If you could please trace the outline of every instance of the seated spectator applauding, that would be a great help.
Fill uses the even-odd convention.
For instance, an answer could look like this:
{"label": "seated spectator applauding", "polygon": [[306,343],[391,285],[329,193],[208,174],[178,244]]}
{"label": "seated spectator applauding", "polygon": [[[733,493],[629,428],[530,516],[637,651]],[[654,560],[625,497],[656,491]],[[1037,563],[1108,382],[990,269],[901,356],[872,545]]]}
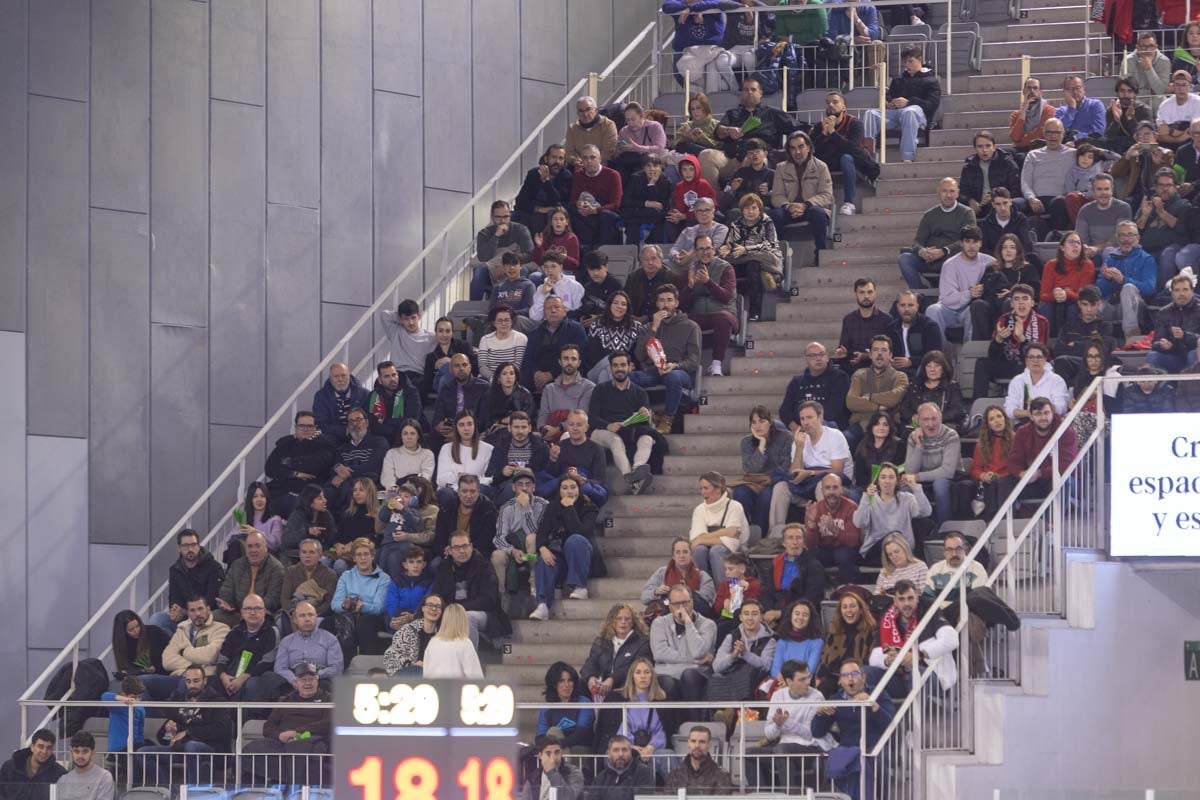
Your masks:
{"label": "seated spectator applauding", "polygon": [[666,777],[665,786],[667,790],[698,794],[715,793],[713,794],[731,793],[733,789],[732,779],[727,771],[719,767],[709,752],[712,736],[711,730],[705,725],[695,725],[689,730],[687,742],[688,754]]}
{"label": "seated spectator applauding", "polygon": [[1170,167],[1163,167],[1156,172],[1155,179],[1156,196],[1143,198],[1135,220],[1142,233],[1142,247],[1156,259],[1158,265],[1156,287],[1163,287],[1184,267],[1197,265],[1200,258],[1200,244],[1189,243],[1192,236],[1188,224],[1188,215],[1191,205],[1178,194],[1175,173]]}
{"label": "seated spectator applauding", "polygon": [[[628,493],[639,494],[649,488],[653,480],[649,462],[655,442],[655,432],[650,423],[653,414],[649,409],[649,399],[644,389],[630,381],[631,357],[625,352],[618,352],[609,357],[612,380],[601,383],[592,393],[588,406],[592,440],[608,450],[612,456],[614,464],[625,480]],[[624,421],[632,418],[636,413],[646,417],[646,422],[625,425]]]}
{"label": "seated spectator applauding", "polygon": [[782,533],[784,552],[777,555],[772,560],[770,578],[764,585],[763,601],[767,610],[763,619],[769,624],[774,624],[782,615],[781,609],[798,600],[807,600],[815,607],[823,600],[825,581],[824,569],[818,559],[806,549],[804,525],[792,523],[785,526]]}
{"label": "seated spectator applauding", "polygon": [[[324,708],[309,709],[292,706],[274,709],[263,727],[263,737],[245,744],[243,774],[249,774],[254,785],[289,784],[293,783],[322,784],[330,780],[330,769],[326,765],[331,748],[332,730],[332,710]],[[279,699],[290,704],[332,703],[333,697],[329,690],[319,684],[317,665],[305,662],[297,665],[291,691]],[[322,757],[307,759],[300,754],[314,754]],[[254,754],[271,754],[258,757]]]}
{"label": "seated spectator applauding", "polygon": [[938,324],[927,316],[919,312],[919,300],[915,291],[906,288],[899,293],[896,303],[898,317],[890,323],[888,331],[893,354],[892,365],[895,369],[905,372],[911,379],[917,372],[917,365],[922,363],[928,353],[942,350],[944,346],[944,337]]}
{"label": "seated spectator applauding", "polygon": [[931,208],[924,213],[919,223],[912,247],[901,252],[899,259],[899,269],[909,288],[920,289],[924,284],[923,276],[940,273],[945,260],[959,251],[962,231],[967,228],[978,230],[975,213],[968,207],[958,201],[959,189],[958,183],[954,178],[944,177],[938,184],[938,205]]}
{"label": "seated spectator applauding", "polygon": [[786,521],[789,505],[798,505],[816,498],[818,487],[826,474],[838,475],[847,484],[851,482],[853,471],[851,453],[845,436],[838,430],[824,425],[823,408],[813,400],[801,406],[800,416],[801,426],[794,432],[791,450],[791,462],[784,473],[775,473],[771,478],[776,481],[772,489],[769,523],[771,534]]}
{"label": "seated spectator applauding", "polygon": [[[655,425],[660,434],[670,433],[681,403],[684,390],[693,386],[693,376],[699,370],[701,332],[698,324],[679,311],[679,290],[672,284],[663,284],[656,291],[657,310],[638,338],[634,353],[640,367],[631,376],[633,382],[644,388],[662,385],[666,387],[664,415]],[[662,351],[661,359],[649,354],[648,345],[651,338],[656,339]]]}
{"label": "seated spectator applauding", "polygon": [[264,472],[268,480],[271,507],[282,516],[291,514],[303,486],[313,483],[321,484],[329,479],[334,462],[336,442],[318,431],[315,418],[312,412],[298,411],[294,419],[294,434],[282,437],[276,443],[265,464]]}
{"label": "seated spectator applauding", "polygon": [[[221,646],[217,664],[216,680],[209,684],[224,690],[211,699],[265,702],[275,699],[270,695],[270,680],[263,677],[273,669],[279,637],[275,628],[268,620],[263,599],[256,595],[249,595],[241,607],[242,620],[229,631]],[[185,675],[186,687],[190,696],[193,688],[190,669]]]}
{"label": "seated spectator applauding", "polygon": [[525,387],[518,383],[518,369],[516,364],[511,362],[502,362],[496,367],[482,410],[483,417],[478,421],[485,441],[495,446],[502,432],[507,431],[513,414],[519,411],[532,420],[535,404],[532,393]]}
{"label": "seated spectator applauding", "polygon": [[613,691],[614,686],[620,687],[626,684],[629,668],[639,658],[650,659],[650,648],[647,626],[628,603],[620,602],[611,607],[599,634],[593,642],[581,672],[581,680],[594,702],[602,701],[607,694]]}
{"label": "seated spectator applauding", "polygon": [[420,616],[400,628],[393,636],[392,642],[384,655],[384,669],[390,677],[398,673],[406,675],[420,674],[423,667],[423,659],[427,646],[439,630],[443,607],[443,600],[438,594],[428,594],[422,602]]}
{"label": "seated spectator applauding", "polygon": [[699,485],[702,502],[693,510],[689,535],[693,547],[696,564],[716,581],[725,578],[724,561],[729,554],[741,551],[747,546],[750,532],[748,523],[741,504],[734,500],[727,488],[725,478],[720,473],[709,471],[700,476]]}
{"label": "seated spectator applauding", "polygon": [[597,148],[601,160],[610,160],[615,154],[618,135],[616,123],[600,113],[595,99],[589,96],[583,96],[576,101],[577,121],[569,126],[565,139],[566,161],[568,166],[574,166],[582,161],[587,147],[592,146]]}
{"label": "seated spectator applauding", "polygon": [[1178,275],[1170,280],[1170,290],[1172,302],[1158,311],[1155,316],[1153,349],[1147,359],[1148,364],[1176,374],[1197,363],[1197,344],[1200,339],[1200,302],[1194,296],[1192,281],[1185,275]]}
{"label": "seated spectator applauding", "polygon": [[559,357],[563,345],[573,343],[584,349],[587,344],[587,335],[581,323],[566,318],[566,308],[561,297],[552,294],[543,301],[544,321],[529,333],[520,371],[520,384],[534,392],[538,393],[560,373]]}
{"label": "seated spectator applauding", "polygon": [[697,565],[693,557],[693,549],[690,540],[684,537],[675,537],[671,546],[672,556],[666,565],[658,568],[643,585],[640,599],[646,606],[647,616],[654,616],[669,613],[668,597],[671,587],[680,584],[686,585],[692,593],[693,604],[704,617],[715,618],[718,613],[712,608],[716,592],[714,579]]}
{"label": "seated spectator applauding", "polygon": [[564,592],[570,599],[586,600],[589,596],[587,588],[594,548],[595,527],[598,512],[594,504],[583,494],[580,481],[574,475],[565,475],[558,485],[558,496],[550,501],[538,525],[536,543],[538,558],[535,568],[535,583],[538,605],[530,615],[531,620],[548,620],[558,582],[565,579]]}
{"label": "seated spectator applauding", "polygon": [[731,482],[734,497],[749,515],[751,523],[759,526],[761,532],[769,531],[769,518],[772,494],[773,476],[784,474],[791,462],[791,438],[781,427],[774,424],[770,411],[760,404],[752,409],[749,416],[750,433],[741,440],[740,446],[743,474],[740,480]]}
{"label": "seated spectator applauding", "polygon": [[[853,215],[856,211],[856,186],[858,173],[862,172],[872,183],[879,175],[880,167],[863,146],[863,127],[860,121],[846,111],[845,96],[836,90],[826,94],[824,115],[821,119],[820,126],[812,130],[812,142],[815,154],[831,171],[836,170],[842,172],[844,200],[838,211],[843,215]],[[871,6],[860,6],[857,10],[859,14],[868,10],[875,12]],[[834,14],[847,12],[839,10]]]}
{"label": "seated spectator applauding", "polygon": [[951,497],[953,481],[961,460],[959,435],[951,426],[944,424],[941,409],[936,402],[925,402],[918,407],[918,426],[908,437],[905,464],[906,475],[915,476],[919,483],[931,488],[934,498],[933,530],[937,530],[941,523],[951,518]]}
{"label": "seated spectator applauding", "polygon": [[449,557],[442,560],[436,571],[433,592],[443,598],[461,606],[466,612],[472,646],[477,648],[481,630],[494,644],[497,639],[511,635],[511,625],[501,606],[499,586],[487,556],[474,550],[472,534],[460,530],[449,537]]}
{"label": "seated spectator applauding", "polygon": [[658,617],[651,626],[650,637],[652,654],[661,685],[670,700],[698,701],[702,699],[711,669],[716,633],[715,623],[697,613],[693,606],[691,590],[683,585],[675,585],[668,595],[670,612],[666,615]]}
{"label": "seated spectator applauding", "polygon": [[1045,139],[1043,129],[1046,122],[1055,116],[1055,108],[1043,99],[1040,79],[1031,76],[1025,80],[1022,90],[1022,105],[1010,114],[1010,139],[1017,152],[1026,152],[1043,144]]}
{"label": "seated spectator applauding", "polygon": [[[923,47],[915,46],[904,50],[901,54],[904,71],[890,82],[887,92],[887,126],[891,129],[899,129],[901,134],[900,152],[902,161],[910,162],[915,159],[918,131],[932,125],[940,102],[941,90],[937,75],[932,69],[923,65]],[[863,117],[864,134],[877,141],[877,147],[882,148],[883,144],[879,139],[881,120],[879,110],[868,110]]]}
{"label": "seated spectator applauding", "polygon": [[328,379],[313,397],[313,408],[317,425],[320,432],[337,442],[346,435],[346,416],[352,408],[365,406],[369,393],[351,373],[348,365],[339,362],[331,365]]}
{"label": "seated spectator applauding", "polygon": [[1002,188],[1013,194],[1020,194],[1020,170],[1014,158],[1005,151],[997,148],[994,135],[988,130],[976,132],[973,143],[974,154],[966,159],[960,173],[958,202],[971,208],[979,221],[987,215],[995,189]]}
{"label": "seated spectator applauding", "polygon": [[[1145,90],[1153,108],[1137,100],[1139,88],[1138,83],[1127,75],[1116,79],[1115,88],[1116,99],[1110,102],[1105,118],[1104,146],[1113,152],[1122,153],[1134,144],[1134,134],[1136,126],[1143,121],[1152,121],[1157,107],[1162,101],[1169,79],[1169,71],[1164,69],[1161,89],[1153,91]],[[1127,58],[1126,63],[1135,54],[1131,52]],[[1164,66],[1169,68],[1169,59]]]}
{"label": "seated spectator applauding", "polygon": [[383,652],[384,646],[378,634],[387,629],[386,601],[390,582],[389,576],[374,563],[375,547],[370,539],[358,539],[351,545],[355,568],[341,574],[331,605],[333,613],[343,615],[352,620],[359,651],[364,654],[377,655]]}
{"label": "seated spectator applauding", "polygon": [[620,219],[618,210],[622,199],[622,183],[620,174],[612,168],[603,166],[600,149],[589,143],[582,148],[579,165],[572,178],[570,198],[570,211],[571,225],[579,240],[581,247],[592,248],[617,242],[616,224]]}
{"label": "seated spectator applauding", "polygon": [[280,603],[284,569],[280,561],[268,552],[265,539],[261,534],[251,533],[245,539],[245,555],[234,562],[225,577],[217,597],[217,609],[213,611],[216,619],[226,625],[236,625],[240,619],[240,607],[245,598],[252,593],[260,595],[264,601],[271,620],[280,608]]}
{"label": "seated spectator applauding", "polygon": [[[671,209],[675,185],[663,175],[664,163],[661,155],[648,155],[643,158],[641,170],[633,174],[623,186],[621,216],[625,224],[625,243],[637,245],[643,242],[664,242],[666,234],[665,227],[667,215]],[[698,173],[698,164],[692,164],[693,170]]]}
{"label": "seated spectator applauding", "polygon": [[566,148],[555,142],[549,146],[541,157],[537,166],[527,172],[515,202],[513,217],[530,231],[539,231],[545,229],[552,210],[566,205],[569,199],[572,170],[566,168]]}
{"label": "seated spectator applauding", "polygon": [[886,463],[880,466],[876,479],[866,488],[866,494],[852,518],[862,534],[862,544],[859,550],[862,563],[869,564],[881,557],[883,539],[890,533],[900,533],[912,549],[916,543],[912,523],[912,519],[927,517],[932,513],[932,508],[920,484],[914,475],[904,475],[904,491],[900,491],[901,479],[896,465]]}
{"label": "seated spectator applauding", "polygon": [[[433,332],[421,328],[421,313],[419,304],[410,298],[400,302],[395,312],[384,310],[380,310],[380,322],[392,346],[391,351],[395,366],[408,382],[416,386],[422,378],[425,357],[434,347],[436,340]],[[420,416],[416,410],[411,410],[411,416]],[[368,410],[372,404],[368,401]]]}
{"label": "seated spectator applauding", "polygon": [[[789,755],[818,756],[832,749],[836,743],[828,733],[819,739],[813,736],[812,725],[818,707],[814,702],[826,699],[812,684],[814,677],[809,662],[790,658],[782,664],[780,672],[784,685],[773,692],[767,712],[763,738],[770,744],[749,747],[746,752],[751,755]],[[760,785],[769,782],[774,786],[801,786],[803,779],[799,764],[807,759],[784,758],[787,773],[777,759],[758,758],[758,780]]]}
{"label": "seated spectator applauding", "polygon": [[779,164],[772,183],[770,216],[778,232],[787,237],[787,227],[795,223],[806,222],[813,237],[818,263],[820,251],[827,248],[829,220],[834,200],[832,179],[827,165],[815,156],[810,136],[800,130],[789,134],[787,145],[788,160]]}
{"label": "seated spectator applauding", "polygon": [[910,384],[897,412],[897,420],[901,427],[915,428],[919,424],[918,411],[921,405],[931,403],[940,409],[942,421],[956,431],[965,423],[967,414],[959,384],[953,378],[953,369],[943,353],[935,349],[926,353],[920,364],[916,377]]}
{"label": "seated spectator applauding", "polygon": [[838,566],[838,581],[843,584],[858,582],[858,551],[861,535],[853,520],[857,505],[854,500],[843,496],[844,490],[843,482],[838,475],[827,473],[822,479],[820,485],[822,498],[809,504],[806,510],[804,525],[807,551],[812,552],[824,566]]}
{"label": "seated spectator applauding", "polygon": [[501,257],[504,252],[516,254],[521,262],[529,262],[534,246],[530,229],[521,223],[512,221],[513,212],[507,201],[495,200],[491,207],[491,223],[477,233],[475,257],[479,263],[474,267],[470,287],[470,300],[475,301],[482,300],[486,292],[504,279]]}
{"label": "seated spectator applauding", "polygon": [[976,225],[965,227],[960,231],[960,252],[946,260],[942,266],[938,290],[938,302],[930,306],[927,313],[938,326],[944,339],[947,327],[960,324],[963,328],[963,340],[967,342],[976,338],[973,332],[974,315],[969,312],[974,301],[982,301],[984,290],[982,280],[985,272],[995,260],[991,255],[981,253],[982,233]]}
{"label": "seated spectator applauding", "polygon": [[1096,284],[1106,302],[1102,304],[1101,319],[1107,322],[1120,320],[1127,341],[1141,337],[1139,316],[1143,307],[1156,293],[1155,283],[1157,268],[1154,258],[1140,247],[1140,230],[1137,223],[1127,220],[1117,224],[1118,247],[1106,255],[1098,273]]}
{"label": "seated spectator applauding", "polygon": [[991,380],[1000,381],[1020,374],[1024,360],[1024,351],[1027,345],[1035,343],[1045,346],[1049,337],[1049,323],[1047,319],[1033,310],[1033,288],[1019,283],[1011,292],[1011,310],[1000,317],[992,334],[987,357],[976,362],[975,366],[973,398],[988,397]]}
{"label": "seated spectator applauding", "polygon": [[[526,334],[513,329],[516,313],[512,306],[501,304],[492,307],[487,316],[493,330],[482,337],[477,353],[480,377],[486,380],[492,380],[497,367],[504,363],[521,364],[528,341]],[[529,284],[529,297],[532,297],[533,286]]]}
{"label": "seated spectator applauding", "polygon": [[558,359],[560,372],[557,378],[543,387],[537,422],[538,432],[550,442],[556,442],[561,438],[568,413],[575,408],[588,409],[595,384],[580,373],[582,363],[582,348],[574,343],[567,343],[561,347]]}
{"label": "seated spectator applauding", "polygon": [[[799,411],[804,402],[814,401],[821,403],[826,419],[839,428],[846,427],[848,416],[845,403],[850,383],[850,375],[841,369],[830,369],[830,360],[828,350],[822,343],[814,341],[805,345],[805,360],[807,365],[803,373],[792,378],[787,385],[779,410],[779,419],[793,432],[800,426]],[[859,279],[856,283],[856,294],[870,297],[869,309],[865,319],[859,311],[852,312],[842,322],[842,335],[845,340],[848,336],[848,329],[855,326],[855,317],[875,324],[876,318],[890,319],[874,307],[874,283],[865,279]],[[839,351],[844,351],[843,345],[839,345]],[[869,338],[865,349],[869,351]]]}
{"label": "seated spectator applauding", "polygon": [[588,437],[588,417],[585,411],[576,408],[567,415],[566,426],[567,436],[550,446],[550,461],[545,472],[538,475],[538,495],[550,497],[557,493],[559,482],[569,474],[580,483],[582,492],[599,508],[607,501],[609,493],[604,483],[606,466],[605,449]]}
{"label": "seated spectator applauding", "polygon": [[[919,635],[919,640],[903,658],[902,664],[888,684],[888,692],[902,698],[912,690],[913,661],[919,659],[922,673],[931,668],[942,690],[949,689],[957,683],[958,673],[954,654],[959,642],[957,632],[938,613]],[[916,584],[909,580],[901,580],[894,585],[894,604],[880,619],[879,645],[871,652],[870,665],[878,669],[888,669],[899,656],[899,650],[903,647],[922,618],[928,611],[928,602],[922,599]]]}
{"label": "seated spectator applauding", "polygon": [[992,519],[998,511],[1005,498],[1001,493],[1001,479],[1008,476],[1008,459],[1013,440],[1013,428],[1011,420],[1000,405],[989,405],[984,413],[984,419],[973,454],[970,474],[972,479],[982,485],[984,506],[981,516],[985,519]]}
{"label": "seated spectator applauding", "polygon": [[928,567],[923,561],[916,557],[903,537],[897,534],[889,534],[882,542],[881,570],[877,577],[874,589],[875,596],[890,594],[900,580],[910,580],[914,585],[923,587],[928,573]]}
{"label": "seated spectator applauding", "polygon": [[765,215],[761,199],[755,194],[748,194],[742,200],[739,206],[742,214],[730,225],[730,233],[725,243],[719,250],[721,257],[733,264],[748,297],[750,321],[757,321],[762,313],[763,296],[766,289],[774,289],[782,278],[782,256],[774,223]]}

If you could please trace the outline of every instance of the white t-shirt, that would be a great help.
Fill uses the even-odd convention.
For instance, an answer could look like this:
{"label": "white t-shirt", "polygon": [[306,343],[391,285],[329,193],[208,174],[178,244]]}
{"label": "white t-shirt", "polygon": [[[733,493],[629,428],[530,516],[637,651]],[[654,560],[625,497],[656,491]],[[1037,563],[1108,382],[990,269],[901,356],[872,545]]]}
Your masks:
{"label": "white t-shirt", "polygon": [[[848,479],[853,477],[853,464],[851,454],[845,437],[839,430],[825,426],[818,442],[814,443],[811,436],[806,438],[803,454],[803,465],[805,469],[818,469],[831,467],[834,460],[839,459],[844,459],[843,473]],[[793,439],[791,455],[795,459],[795,443]]]}
{"label": "white t-shirt", "polygon": [[1176,122],[1188,122],[1200,116],[1200,95],[1190,93],[1184,105],[1178,105],[1174,96],[1168,97],[1161,102],[1157,114],[1157,123],[1169,125]]}

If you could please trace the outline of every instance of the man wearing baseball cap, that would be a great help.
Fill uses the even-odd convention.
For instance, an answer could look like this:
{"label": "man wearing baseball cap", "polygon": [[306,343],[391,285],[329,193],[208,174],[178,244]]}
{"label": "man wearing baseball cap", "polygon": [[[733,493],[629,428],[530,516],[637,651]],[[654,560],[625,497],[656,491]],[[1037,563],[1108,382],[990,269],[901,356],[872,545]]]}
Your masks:
{"label": "man wearing baseball cap", "polygon": [[[502,597],[506,594],[506,581],[510,563],[519,567],[526,564],[525,555],[538,552],[535,543],[537,530],[548,503],[546,499],[535,495],[535,478],[533,471],[520,466],[511,473],[512,498],[499,509],[493,543],[495,547],[490,559],[497,575]],[[520,585],[514,587],[519,593]]]}
{"label": "man wearing baseball cap", "polygon": [[[333,716],[329,708],[304,708],[284,707],[274,709],[263,727],[263,739],[250,742],[245,747],[245,770],[254,777],[257,786],[260,779],[270,785],[281,783],[301,783],[310,784],[325,783],[329,775],[322,774],[322,759],[296,758],[297,754],[329,754]],[[330,703],[333,695],[320,687],[318,680],[319,668],[313,661],[302,661],[293,668],[293,691],[283,696],[281,702],[290,704],[303,703]],[[291,754],[292,758],[282,758],[277,755],[260,758],[252,754]]]}
{"label": "man wearing baseball cap", "polygon": [[1174,150],[1188,140],[1187,130],[1191,120],[1200,117],[1200,96],[1194,93],[1191,77],[1188,71],[1180,69],[1173,72],[1168,90],[1170,94],[1159,106],[1157,113],[1157,135],[1159,144]]}

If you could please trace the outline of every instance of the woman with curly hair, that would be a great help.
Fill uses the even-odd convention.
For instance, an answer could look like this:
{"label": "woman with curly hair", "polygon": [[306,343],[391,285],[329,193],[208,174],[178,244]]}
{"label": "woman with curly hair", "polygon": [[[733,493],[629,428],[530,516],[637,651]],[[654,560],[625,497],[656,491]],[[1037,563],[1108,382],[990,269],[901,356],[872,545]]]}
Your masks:
{"label": "woman with curly hair", "polygon": [[619,602],[611,607],[597,637],[593,642],[588,656],[581,669],[581,680],[594,699],[604,697],[616,687],[625,685],[629,666],[638,659],[651,657],[648,627],[629,603]]}
{"label": "woman with curly hair", "polygon": [[871,611],[865,590],[852,586],[840,587],[832,598],[839,604],[826,635],[820,661],[815,673],[814,685],[827,698],[837,691],[842,659],[853,658],[865,664],[877,640],[877,622]]}

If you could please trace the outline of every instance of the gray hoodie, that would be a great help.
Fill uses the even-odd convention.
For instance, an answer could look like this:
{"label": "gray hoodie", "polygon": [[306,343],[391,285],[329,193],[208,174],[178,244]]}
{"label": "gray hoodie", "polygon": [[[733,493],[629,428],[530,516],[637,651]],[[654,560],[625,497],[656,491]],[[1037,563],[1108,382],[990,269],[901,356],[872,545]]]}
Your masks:
{"label": "gray hoodie", "polygon": [[380,310],[380,322],[391,346],[391,359],[401,373],[414,373],[423,374],[426,356],[433,350],[437,343],[435,333],[425,330],[420,330],[415,334],[410,333],[402,326],[396,311]]}
{"label": "gray hoodie", "polygon": [[677,624],[672,614],[659,617],[652,623],[650,631],[651,650],[658,674],[678,678],[688,669],[696,667],[695,660],[703,657],[712,651],[716,636],[716,623],[698,614],[684,626],[682,633],[677,633]]}
{"label": "gray hoodie", "polygon": [[[719,649],[713,662],[714,673],[723,674],[743,661],[755,668],[769,673],[773,663],[776,643],[772,634],[764,625],[760,625],[753,637],[748,636],[743,625],[739,625],[735,632],[726,636]],[[747,651],[740,657],[735,657],[732,652],[735,637],[747,641]],[[758,654],[754,652],[755,646],[763,639],[769,640]]]}

